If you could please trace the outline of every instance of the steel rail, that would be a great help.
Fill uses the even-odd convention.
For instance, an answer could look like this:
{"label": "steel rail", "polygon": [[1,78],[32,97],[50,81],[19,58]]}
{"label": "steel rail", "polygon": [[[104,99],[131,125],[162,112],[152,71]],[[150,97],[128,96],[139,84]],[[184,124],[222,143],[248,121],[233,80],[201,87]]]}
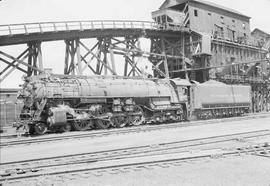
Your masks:
{"label": "steel rail", "polygon": [[[67,160],[65,161],[69,163],[66,163],[34,167],[33,171],[28,172],[28,174],[24,174],[27,172],[21,169],[21,164],[19,169],[16,169],[21,171],[18,174],[10,176],[2,176],[2,179],[0,179],[0,182],[14,180],[20,180],[33,177],[45,175],[56,175],[70,173],[86,171],[90,171],[102,169],[106,169],[138,165],[153,163],[157,163],[180,160],[197,159],[197,158],[217,156],[217,154],[210,153],[212,154],[195,156],[191,155],[192,157],[179,158],[173,159],[169,159],[154,161],[151,158],[151,157],[159,154],[149,154],[149,151],[156,152],[164,151],[164,149],[170,150],[171,149],[179,148],[183,148],[191,146],[201,146],[214,143],[218,143],[230,141],[235,140],[238,136],[249,138],[259,137],[266,134],[256,134],[257,131],[252,133],[252,132],[227,135],[198,139],[189,140],[172,143],[167,143],[165,148],[163,149],[145,149],[139,153],[136,154],[142,154],[138,156],[134,155],[134,152],[130,151],[129,154],[134,156],[111,156],[114,151],[110,151],[106,152],[107,154],[107,158],[101,158],[97,159],[93,158],[80,161],[70,162]],[[91,168],[73,168],[77,165],[76,167],[80,167],[84,164],[86,164],[103,161],[123,160],[131,158],[137,158],[144,157],[148,154],[150,161],[143,162],[137,163],[131,163],[119,165]],[[225,151],[225,153],[219,154],[223,156],[242,153],[257,152],[261,152],[261,154],[266,154],[270,153],[270,146],[265,144],[264,145],[256,146],[252,149],[248,148],[239,148],[234,151]],[[66,166],[68,165],[73,165],[72,170],[54,170],[59,166]],[[146,146],[145,147],[127,148],[126,151],[131,150],[129,149],[138,150],[135,148],[150,148]],[[181,144],[177,147],[173,146],[166,147],[169,145],[175,145],[176,143]],[[46,168],[50,168],[53,170],[45,170],[45,173],[41,170]],[[189,144],[181,145],[182,143],[191,143]],[[172,152],[167,152],[168,155],[172,154]],[[123,152],[123,149],[119,150]],[[24,164],[27,162],[23,162]],[[164,153],[161,154],[165,155]],[[269,130],[268,133],[269,136]]]}
{"label": "steel rail", "polygon": [[[132,147],[117,149],[101,151],[88,153],[84,153],[67,155],[62,156],[45,158],[27,160],[19,161],[7,162],[1,163],[0,161],[0,166],[13,166],[13,164],[19,164],[23,165],[23,164],[35,161],[38,161],[40,165],[40,161],[51,161],[51,159],[59,159],[78,156],[93,155],[95,155],[97,159],[101,154],[106,154],[106,158],[107,156],[109,158],[114,157],[113,153],[121,151],[125,153],[121,155],[125,155],[129,154],[133,155],[134,153],[137,154],[137,152],[134,152],[130,153],[130,150],[134,150],[143,149],[143,152],[147,152],[144,150],[150,149],[151,151],[155,151],[166,150],[174,148],[182,148],[194,146],[199,146],[220,142],[224,142],[233,140],[241,138],[251,138],[270,135],[270,131],[268,130],[260,130],[256,131],[245,132],[230,134],[222,135],[207,137],[193,139],[178,141],[171,142],[165,143],[161,143],[153,145],[146,145],[142,146]],[[165,147],[162,149],[159,147]],[[155,150],[156,146],[158,149]],[[50,162],[44,162],[46,163],[44,164],[48,163]],[[96,158],[90,157],[94,159]],[[213,140],[215,141],[210,141]]]}
{"label": "steel rail", "polygon": [[116,135],[131,133],[149,132],[159,130],[173,129],[178,128],[192,126],[201,125],[221,123],[231,121],[237,121],[260,118],[265,117],[270,117],[269,113],[265,113],[267,114],[253,115],[243,116],[239,117],[225,118],[220,119],[202,120],[189,122],[173,123],[154,125],[148,125],[136,126],[121,128],[122,129],[117,128],[109,129],[110,130],[92,131],[86,132],[82,134],[72,134],[72,132],[67,134],[68,135],[52,136],[48,136],[28,139],[12,140],[4,142],[3,140],[0,144],[1,148],[5,147],[9,147],[19,145],[26,145],[38,143],[51,142],[66,140],[70,139],[91,138],[101,137],[118,134]]}

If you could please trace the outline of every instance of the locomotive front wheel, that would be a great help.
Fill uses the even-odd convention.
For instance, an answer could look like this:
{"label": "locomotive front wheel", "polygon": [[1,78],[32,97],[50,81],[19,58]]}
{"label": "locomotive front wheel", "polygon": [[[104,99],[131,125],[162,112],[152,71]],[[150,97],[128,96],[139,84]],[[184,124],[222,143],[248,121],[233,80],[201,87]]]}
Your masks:
{"label": "locomotive front wheel", "polygon": [[48,128],[47,128],[46,124],[42,123],[37,123],[36,125],[35,123],[34,129],[36,134],[41,135],[45,134],[46,133]]}

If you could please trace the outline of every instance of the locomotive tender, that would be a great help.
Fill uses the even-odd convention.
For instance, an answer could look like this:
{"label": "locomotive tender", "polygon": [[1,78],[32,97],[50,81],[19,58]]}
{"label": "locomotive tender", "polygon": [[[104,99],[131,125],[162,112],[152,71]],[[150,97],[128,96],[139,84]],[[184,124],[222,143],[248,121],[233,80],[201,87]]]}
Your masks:
{"label": "locomotive tender", "polygon": [[220,117],[238,115],[249,112],[251,104],[250,86],[227,85],[219,82],[205,83],[190,82],[183,79],[151,79],[138,77],[129,78],[114,76],[110,77],[98,76],[44,75],[25,77],[25,82],[22,89],[19,94],[18,98],[24,100],[24,104],[17,127],[24,126],[30,134],[44,134],[48,129],[52,131],[68,131],[72,129],[79,130],[85,130],[97,128],[104,129],[111,127],[122,127],[130,125],[140,125],[144,123],[159,123],[188,120],[192,118],[205,119],[215,117]]}
{"label": "locomotive tender", "polygon": [[191,90],[191,103],[194,116],[199,119],[205,119],[223,117],[228,117],[241,115],[249,112],[251,105],[252,96],[251,95],[251,86],[243,85],[229,85],[215,81],[211,80],[204,83],[196,83]]}

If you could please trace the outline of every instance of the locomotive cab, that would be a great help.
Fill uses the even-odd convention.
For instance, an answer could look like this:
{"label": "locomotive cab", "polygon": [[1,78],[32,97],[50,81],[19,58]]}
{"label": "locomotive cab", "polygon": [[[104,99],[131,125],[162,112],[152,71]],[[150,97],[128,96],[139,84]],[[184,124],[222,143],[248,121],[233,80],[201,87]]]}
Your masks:
{"label": "locomotive cab", "polygon": [[188,120],[190,119],[190,114],[189,110],[190,106],[190,93],[191,85],[192,85],[189,81],[189,80],[177,78],[171,80],[171,84],[172,84],[175,90],[178,97],[178,102],[182,104],[183,108],[183,112],[185,113],[185,119]]}
{"label": "locomotive cab", "polygon": [[188,80],[178,78],[176,79],[171,80],[171,84],[172,84],[178,96],[178,101],[183,103],[185,102],[189,102],[189,92],[191,84]]}

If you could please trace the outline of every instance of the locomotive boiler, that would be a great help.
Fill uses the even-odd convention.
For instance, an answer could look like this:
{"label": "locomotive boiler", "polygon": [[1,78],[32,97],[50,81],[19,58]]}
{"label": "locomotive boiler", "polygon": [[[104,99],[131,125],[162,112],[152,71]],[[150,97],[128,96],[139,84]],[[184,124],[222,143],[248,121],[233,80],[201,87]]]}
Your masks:
{"label": "locomotive boiler", "polygon": [[179,79],[153,79],[135,78],[92,76],[49,75],[37,75],[39,76],[26,77],[23,88],[19,94],[18,98],[24,100],[24,107],[20,115],[21,120],[18,125],[23,126],[27,129],[30,134],[44,134],[48,129],[52,131],[68,131],[72,129],[79,130],[85,130],[97,128],[104,129],[110,127],[123,127],[127,125],[140,125],[143,123],[155,122],[178,121],[187,119],[188,115],[189,89],[191,85],[188,81]]}

